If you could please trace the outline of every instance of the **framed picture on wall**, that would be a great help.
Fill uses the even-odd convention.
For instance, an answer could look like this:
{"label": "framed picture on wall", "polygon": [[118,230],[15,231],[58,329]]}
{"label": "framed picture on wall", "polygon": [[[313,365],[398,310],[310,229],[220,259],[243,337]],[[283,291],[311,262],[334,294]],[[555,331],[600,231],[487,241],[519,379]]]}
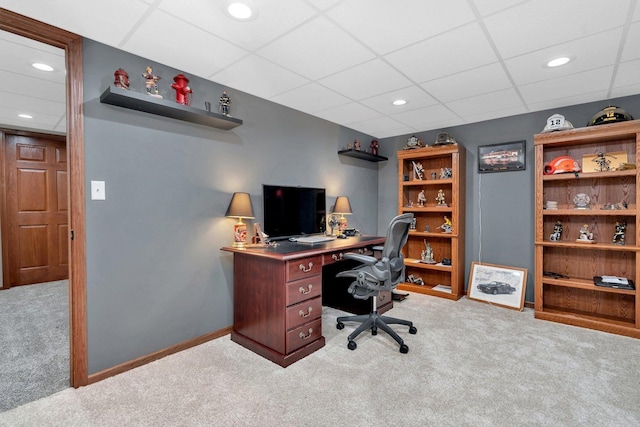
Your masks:
{"label": "framed picture on wall", "polygon": [[524,296],[526,284],[527,270],[522,268],[510,267],[483,263],[473,262],[471,268],[468,286],[468,298],[474,300],[508,308],[522,311],[524,304]]}
{"label": "framed picture on wall", "polygon": [[526,166],[525,150],[526,146],[526,141],[518,141],[506,143],[487,145],[478,147],[478,173],[512,171],[520,171],[525,170]]}

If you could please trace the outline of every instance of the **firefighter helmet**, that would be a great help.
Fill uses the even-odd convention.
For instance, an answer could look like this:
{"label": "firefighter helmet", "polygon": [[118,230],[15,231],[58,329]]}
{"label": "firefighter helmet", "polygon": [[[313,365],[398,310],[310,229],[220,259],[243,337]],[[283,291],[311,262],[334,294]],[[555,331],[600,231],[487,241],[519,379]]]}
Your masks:
{"label": "firefighter helmet", "polygon": [[570,157],[565,155],[557,157],[547,164],[544,168],[544,174],[550,175],[553,174],[569,173],[576,172],[580,172],[581,168],[577,161]]}
{"label": "firefighter helmet", "polygon": [[623,109],[615,106],[608,106],[597,113],[591,118],[587,124],[587,126],[591,126],[612,123],[616,122],[633,120],[633,117],[629,114]]}

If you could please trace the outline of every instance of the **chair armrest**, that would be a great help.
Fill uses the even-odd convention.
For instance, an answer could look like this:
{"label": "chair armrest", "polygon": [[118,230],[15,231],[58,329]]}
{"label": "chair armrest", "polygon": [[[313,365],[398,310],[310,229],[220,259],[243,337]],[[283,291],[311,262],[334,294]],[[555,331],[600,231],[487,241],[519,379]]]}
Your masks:
{"label": "chair armrest", "polygon": [[379,261],[379,260],[374,257],[367,255],[355,253],[349,253],[351,252],[343,254],[343,259],[354,260],[361,262],[362,264],[371,265],[372,265]]}

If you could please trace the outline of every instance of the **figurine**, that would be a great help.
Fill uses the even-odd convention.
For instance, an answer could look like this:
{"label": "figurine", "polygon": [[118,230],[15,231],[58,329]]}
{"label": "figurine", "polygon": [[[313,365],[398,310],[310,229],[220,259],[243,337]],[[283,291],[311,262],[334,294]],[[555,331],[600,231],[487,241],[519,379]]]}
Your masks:
{"label": "figurine", "polygon": [[[597,167],[599,170],[601,172],[610,170],[610,160],[608,160],[603,152],[598,152],[596,156],[592,161],[596,163]],[[614,158],[616,157],[611,156]]]}
{"label": "figurine", "polygon": [[424,283],[422,279],[418,277],[419,278],[414,278],[414,277],[411,273],[407,278],[407,282],[410,283],[421,285],[424,285]]}
{"label": "figurine", "polygon": [[408,205],[407,203],[406,207],[411,208],[413,207],[413,201],[411,200],[409,200]]}
{"label": "figurine", "polygon": [[573,199],[573,201],[575,205],[574,209],[590,209],[589,205],[591,200],[590,199],[590,198],[587,194],[583,193],[577,193]]}
{"label": "figurine", "polygon": [[176,102],[180,104],[186,105],[190,105],[190,101],[189,94],[193,93],[192,89],[188,86],[189,80],[184,74],[180,73],[173,78],[174,82],[171,86],[176,92]]}
{"label": "figurine", "polygon": [[435,180],[437,176],[436,172],[432,172],[431,175],[432,180]]}
{"label": "figurine", "polygon": [[378,151],[379,145],[378,141],[374,139],[373,141],[372,139],[370,146],[372,155],[378,155]]}
{"label": "figurine", "polygon": [[355,139],[354,144],[354,149],[360,151],[361,149],[361,142],[357,139]]}
{"label": "figurine", "polygon": [[114,72],[114,79],[115,77],[114,84],[115,86],[121,88],[128,90],[130,85],[128,73],[124,70],[124,69],[120,68]]}
{"label": "figurine", "polygon": [[151,66],[146,66],[145,73],[141,75],[145,78],[146,94],[158,98],[163,98],[159,93],[157,82],[162,78],[153,74],[153,70]]}
{"label": "figurine", "polygon": [[230,116],[229,111],[229,107],[232,101],[231,100],[227,94],[224,90],[223,93],[220,98],[219,101],[219,108],[222,114],[226,116]]}
{"label": "figurine", "polygon": [[593,233],[589,231],[589,227],[588,224],[585,224],[580,228],[579,233],[579,238],[575,241],[582,243],[592,243],[594,242],[593,237]]}
{"label": "figurine", "polygon": [[446,216],[444,216],[444,224],[440,225],[438,228],[442,229],[444,233],[452,233],[452,223],[450,219]]}
{"label": "figurine", "polygon": [[623,222],[616,222],[615,228],[615,232],[612,240],[612,244],[625,245],[625,241],[626,221],[621,221]]}
{"label": "figurine", "polygon": [[414,216],[414,218],[412,218],[409,228],[409,230],[411,230],[415,231],[416,229],[416,224],[417,220]]}
{"label": "figurine", "polygon": [[414,179],[417,180],[422,180],[423,178],[423,174],[424,170],[421,162],[418,162],[412,161],[414,173]]}
{"label": "figurine", "polygon": [[441,168],[440,173],[440,179],[445,179],[452,178],[452,169],[450,168]]}
{"label": "figurine", "polygon": [[425,250],[422,251],[421,256],[421,262],[429,264],[436,264],[436,262],[433,257],[433,251],[431,247],[425,238],[424,242],[425,246]]}
{"label": "figurine", "polygon": [[427,199],[426,198],[424,190],[421,190],[418,195],[418,199],[417,202],[418,206],[423,207]]}
{"label": "figurine", "polygon": [[448,206],[445,200],[444,190],[440,189],[439,188],[437,196],[435,200],[437,201],[437,207],[446,207]]}
{"label": "figurine", "polygon": [[562,223],[560,221],[556,221],[556,222],[553,228],[553,232],[550,236],[550,240],[553,241],[559,241],[561,240],[561,236],[563,229]]}

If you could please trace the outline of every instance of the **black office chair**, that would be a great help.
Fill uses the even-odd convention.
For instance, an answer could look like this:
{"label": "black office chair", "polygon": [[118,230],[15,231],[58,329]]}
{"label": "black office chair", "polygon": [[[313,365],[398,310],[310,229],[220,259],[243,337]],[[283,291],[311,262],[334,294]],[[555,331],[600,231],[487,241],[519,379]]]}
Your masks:
{"label": "black office chair", "polygon": [[347,291],[357,299],[372,299],[371,314],[337,317],[337,329],[342,330],[346,321],[363,322],[356,330],[348,336],[348,347],[351,351],[356,349],[357,345],[354,339],[363,331],[371,328],[372,335],[377,335],[377,329],[380,328],[392,337],[399,343],[401,353],[408,353],[409,349],[400,336],[387,325],[392,324],[397,324],[409,326],[409,333],[416,334],[417,330],[410,321],[379,315],[377,311],[377,297],[381,291],[392,291],[398,284],[404,280],[405,265],[401,250],[407,241],[410,224],[413,218],[413,213],[406,213],[393,218],[390,223],[380,259],[367,255],[352,253],[345,253],[344,258],[358,261],[363,264],[353,269],[338,273],[335,277],[349,277],[354,279]]}

